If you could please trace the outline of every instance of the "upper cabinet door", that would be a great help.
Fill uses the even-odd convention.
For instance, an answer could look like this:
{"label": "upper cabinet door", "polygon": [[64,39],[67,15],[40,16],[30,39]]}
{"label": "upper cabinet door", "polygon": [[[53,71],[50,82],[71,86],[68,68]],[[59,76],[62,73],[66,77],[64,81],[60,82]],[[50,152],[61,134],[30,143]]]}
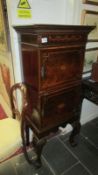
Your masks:
{"label": "upper cabinet door", "polygon": [[41,60],[40,71],[40,80],[41,90],[47,89],[54,88],[57,86],[62,86],[66,87],[68,86],[72,86],[80,82],[81,78],[83,63],[83,50],[81,50],[81,48],[72,48],[68,49],[57,49],[41,51],[41,57],[40,55]]}

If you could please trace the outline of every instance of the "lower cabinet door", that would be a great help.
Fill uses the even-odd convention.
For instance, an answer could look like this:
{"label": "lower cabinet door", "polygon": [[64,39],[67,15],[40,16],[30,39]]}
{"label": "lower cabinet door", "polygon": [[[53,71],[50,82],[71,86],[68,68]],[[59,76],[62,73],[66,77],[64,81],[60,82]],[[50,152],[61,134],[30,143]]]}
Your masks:
{"label": "lower cabinet door", "polygon": [[46,95],[41,97],[41,117],[42,127],[51,127],[49,128],[65,123],[63,122],[67,122],[74,117],[74,112],[80,103],[81,97],[81,88],[79,87],[75,87],[72,89],[67,91],[67,90],[54,93],[50,95]]}

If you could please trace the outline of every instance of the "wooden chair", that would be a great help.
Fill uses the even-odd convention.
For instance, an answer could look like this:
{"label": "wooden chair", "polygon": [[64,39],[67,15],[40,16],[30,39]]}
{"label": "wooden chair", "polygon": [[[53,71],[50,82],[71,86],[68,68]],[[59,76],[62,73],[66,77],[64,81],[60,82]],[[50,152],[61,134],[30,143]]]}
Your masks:
{"label": "wooden chair", "polygon": [[[12,109],[13,115],[13,119],[12,117],[8,117],[1,120],[0,121],[0,162],[2,162],[10,158],[18,152],[23,146],[24,145],[28,144],[27,143],[22,145],[22,139],[21,135],[24,135],[22,134],[21,134],[22,122],[22,115],[27,107],[26,91],[26,87],[25,87],[24,83],[16,83],[18,84],[14,84],[11,88],[11,92],[10,94]],[[18,93],[20,92],[22,98],[21,99],[22,103],[20,111],[17,102],[18,101],[17,97],[17,93]],[[29,140],[29,132],[26,131],[27,135],[26,137],[27,139],[25,140]],[[26,147],[24,149],[27,153]],[[24,134],[25,130],[24,132],[22,128],[22,131]],[[24,119],[23,120],[24,122]]]}
{"label": "wooden chair", "polygon": [[[22,146],[25,157],[29,164],[33,164],[36,168],[39,168],[41,165],[41,153],[44,143],[45,145],[45,141],[43,142],[42,140],[41,142],[35,139],[37,138],[34,136],[32,124],[32,119],[33,115],[32,114],[33,108],[31,104],[30,104],[27,88],[25,83],[18,83],[14,85],[13,86],[11,89],[11,98],[13,114],[14,118],[16,117],[14,116],[18,116],[18,118],[19,118],[21,122],[20,121],[21,125],[21,130]],[[18,89],[21,93],[22,98],[21,113],[19,112],[16,101],[16,97],[15,93]],[[31,147],[32,145],[33,149],[33,152],[34,150],[36,154],[35,155],[32,159],[30,155],[29,157],[28,150],[28,146]],[[29,137],[30,135],[29,130],[30,132],[30,128],[32,132],[31,132],[33,136],[31,142],[30,141]]]}
{"label": "wooden chair", "polygon": [[[25,84],[23,82],[21,85],[20,83],[23,100],[22,103],[23,108],[22,106],[21,121],[21,134],[23,146],[23,150],[25,157],[29,164],[31,164],[37,168],[39,168],[41,165],[41,154],[43,146],[44,144],[45,146],[46,140],[47,139],[39,141],[35,135],[35,133],[33,131],[32,122],[33,124],[32,120],[33,116],[33,107],[30,103],[29,99],[30,95],[30,93],[28,97],[28,92]],[[35,156],[31,158],[31,156],[29,156],[27,148],[29,146],[33,148],[33,152],[35,152]],[[29,135],[30,137],[30,132],[29,134],[30,129],[31,129],[33,137],[32,136],[32,140],[30,143]],[[12,88],[17,88],[17,85],[16,85]],[[16,113],[17,113],[16,109],[13,108]],[[16,106],[12,104],[13,107]],[[23,87],[25,87],[25,91],[24,89]]]}
{"label": "wooden chair", "polygon": [[[41,140],[42,141],[37,140],[37,139],[33,132],[32,121],[32,116],[33,118],[32,112],[33,110],[29,102],[28,94],[27,89],[25,83],[17,83],[12,86],[11,91],[10,98],[11,96],[11,101],[13,116],[13,118],[10,118],[4,119],[1,121],[0,122],[0,143],[3,143],[1,144],[0,145],[0,155],[1,161],[3,161],[14,155],[21,146],[25,156],[25,157],[29,164],[33,164],[35,167],[39,168],[41,165],[41,154],[44,143],[45,145],[46,139],[45,141]],[[35,157],[31,158],[30,157],[28,153],[28,146],[32,146],[34,148],[36,155]],[[33,135],[31,143],[30,144],[29,136],[29,132],[30,128],[33,134]],[[21,109],[18,108],[17,100],[22,102]],[[17,95],[18,92],[20,92],[22,97],[20,101],[19,98],[20,94]],[[1,153],[2,151],[2,155],[1,157]],[[20,105],[19,106],[20,108]]]}
{"label": "wooden chair", "polygon": [[2,162],[8,159],[17,153],[22,147],[21,129],[21,116],[22,112],[19,111],[17,103],[17,98],[16,93],[18,89],[21,93],[22,99],[22,111],[26,104],[25,97],[26,91],[23,83],[16,83],[18,84],[13,85],[11,89],[11,95],[10,93],[12,107],[13,115],[13,119],[12,117],[8,117],[1,120],[0,121],[0,162]]}

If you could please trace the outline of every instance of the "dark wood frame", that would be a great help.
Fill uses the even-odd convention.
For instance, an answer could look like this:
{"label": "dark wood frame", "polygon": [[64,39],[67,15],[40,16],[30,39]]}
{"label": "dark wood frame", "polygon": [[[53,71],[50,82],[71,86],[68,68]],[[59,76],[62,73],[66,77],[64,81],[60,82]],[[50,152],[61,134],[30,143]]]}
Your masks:
{"label": "dark wood frame", "polygon": [[93,0],[92,1],[88,0],[83,0],[83,4],[87,4],[94,5],[98,5],[98,2],[94,2]]}

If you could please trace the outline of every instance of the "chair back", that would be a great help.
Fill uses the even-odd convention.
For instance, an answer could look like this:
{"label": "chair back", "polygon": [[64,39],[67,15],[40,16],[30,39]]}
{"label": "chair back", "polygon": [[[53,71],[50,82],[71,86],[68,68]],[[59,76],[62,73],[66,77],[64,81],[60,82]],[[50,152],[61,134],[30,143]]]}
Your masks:
{"label": "chair back", "polygon": [[[10,98],[11,96],[11,103],[13,115],[13,118],[16,118],[16,115],[18,119],[21,120],[21,116],[22,110],[28,106],[27,97],[27,92],[26,85],[23,83],[16,83],[16,84],[12,86],[11,91]],[[21,109],[19,110],[20,103],[19,105],[18,103],[20,100],[21,102]],[[21,97],[19,101],[19,98],[20,96],[19,96],[21,94]],[[20,94],[18,92],[19,90]]]}

